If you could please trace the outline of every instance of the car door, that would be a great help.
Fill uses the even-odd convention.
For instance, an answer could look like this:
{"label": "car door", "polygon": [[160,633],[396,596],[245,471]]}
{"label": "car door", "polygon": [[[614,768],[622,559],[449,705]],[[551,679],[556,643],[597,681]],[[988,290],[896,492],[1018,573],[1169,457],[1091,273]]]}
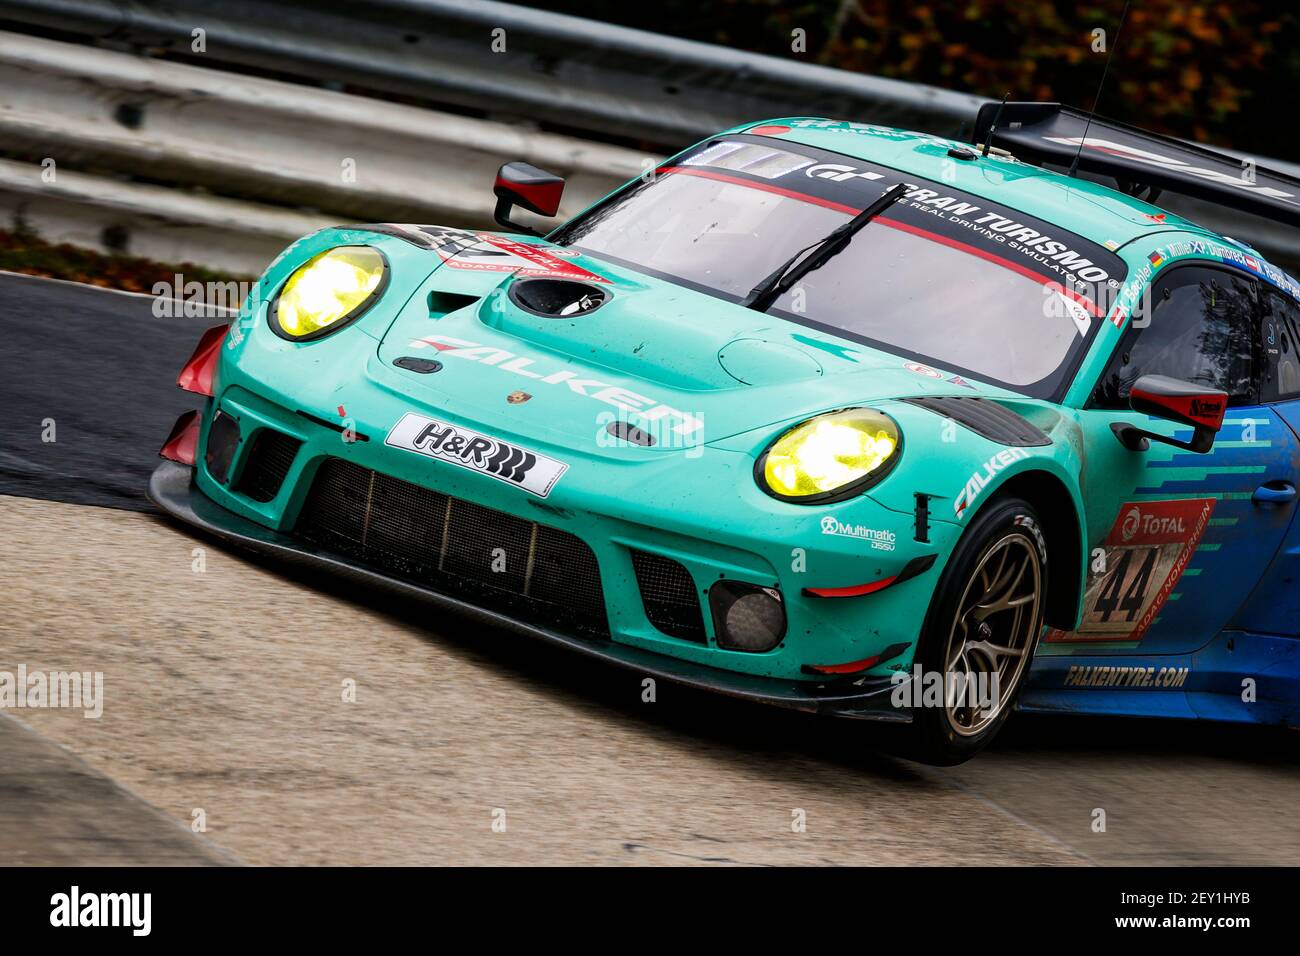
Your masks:
{"label": "car door", "polygon": [[[1262,285],[1260,299],[1260,326],[1265,365],[1261,397],[1295,434],[1300,434],[1300,308],[1294,299],[1267,285]],[[1300,546],[1300,516],[1292,516],[1289,533],[1265,574],[1232,623],[1235,628],[1300,638]],[[1275,507],[1282,508],[1295,494],[1296,481],[1300,481],[1300,456],[1291,461],[1291,479],[1268,489],[1260,496],[1275,499]]]}
{"label": "car door", "polygon": [[[1261,330],[1258,282],[1238,271],[1201,264],[1172,266],[1157,273],[1149,290],[1148,307],[1138,313],[1116,350],[1083,414],[1088,445],[1083,487],[1087,508],[1090,561],[1081,626],[1075,632],[1052,632],[1043,639],[1067,652],[1169,654],[1196,651],[1233,620],[1278,552],[1295,511],[1294,463],[1298,449],[1296,435],[1271,404],[1262,403],[1261,389],[1268,367]],[[1159,374],[1226,392],[1231,400],[1212,450],[1204,456],[1155,442],[1145,451],[1127,451],[1112,435],[1110,425],[1122,422],[1185,440],[1192,430],[1129,411],[1127,397],[1134,381],[1143,374]]]}

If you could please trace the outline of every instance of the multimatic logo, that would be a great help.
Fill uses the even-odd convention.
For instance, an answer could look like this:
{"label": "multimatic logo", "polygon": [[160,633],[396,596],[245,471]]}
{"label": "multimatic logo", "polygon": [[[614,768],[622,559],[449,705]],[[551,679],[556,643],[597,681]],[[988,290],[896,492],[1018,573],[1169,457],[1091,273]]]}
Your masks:
{"label": "multimatic logo", "polygon": [[415,452],[471,470],[478,471],[505,482],[513,484],[540,497],[546,497],[567,468],[567,464],[481,433],[408,412],[392,429],[385,440],[387,445]]}
{"label": "multimatic logo", "polygon": [[848,537],[858,538],[868,541],[874,550],[894,551],[896,546],[896,533],[888,530],[873,529],[862,525],[851,525],[843,523],[833,516],[827,515],[821,519],[821,534]]}

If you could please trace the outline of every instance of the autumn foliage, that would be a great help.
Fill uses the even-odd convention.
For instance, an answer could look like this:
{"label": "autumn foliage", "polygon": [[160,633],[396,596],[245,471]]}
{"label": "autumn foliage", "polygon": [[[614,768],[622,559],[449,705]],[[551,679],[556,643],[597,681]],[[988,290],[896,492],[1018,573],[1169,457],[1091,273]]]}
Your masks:
{"label": "autumn foliage", "polygon": [[[1026,0],[974,0],[922,3],[905,0],[660,0],[653,4],[614,4],[604,0],[535,0],[531,5],[768,54],[999,98],[1057,100],[1085,108],[1091,107],[1106,59],[1094,30],[1104,30],[1106,51],[1114,53],[1099,113],[1162,132],[1267,155],[1300,160],[1300,142],[1287,111],[1277,111],[1300,85],[1300,6],[1252,2],[1215,3],[1192,0],[1133,0],[1117,39],[1123,0],[1080,4]],[[792,51],[792,34],[797,28],[805,31],[806,52]]]}

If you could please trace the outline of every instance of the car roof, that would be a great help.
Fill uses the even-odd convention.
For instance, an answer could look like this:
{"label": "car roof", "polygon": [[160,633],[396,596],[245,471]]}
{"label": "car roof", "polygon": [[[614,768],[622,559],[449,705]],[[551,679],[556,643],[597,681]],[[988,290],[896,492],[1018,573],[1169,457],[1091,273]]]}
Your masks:
{"label": "car roof", "polygon": [[768,136],[867,160],[930,179],[945,182],[972,194],[1045,219],[1115,250],[1130,242],[1168,232],[1196,233],[1249,251],[1257,257],[1259,252],[1165,209],[1090,180],[1072,177],[1020,161],[1000,149],[972,161],[955,160],[949,153],[950,148],[980,153],[970,144],[925,133],[870,124],[813,117],[788,117],[746,124],[725,132]]}

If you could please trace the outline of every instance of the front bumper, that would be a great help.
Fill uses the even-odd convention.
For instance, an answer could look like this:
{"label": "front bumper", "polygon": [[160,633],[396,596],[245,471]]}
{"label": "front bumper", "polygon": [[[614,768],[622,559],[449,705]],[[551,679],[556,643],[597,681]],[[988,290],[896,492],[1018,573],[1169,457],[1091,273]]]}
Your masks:
{"label": "front bumper", "polygon": [[590,639],[526,623],[491,609],[390,576],[324,552],[225,509],[204,494],[193,482],[194,468],[166,460],[153,472],[148,489],[149,498],[170,516],[235,545],[296,564],[325,569],[363,583],[452,610],[483,623],[541,639],[646,676],[730,696],[806,712],[898,723],[911,722],[910,710],[892,705],[895,686],[889,677],[870,677],[849,683],[788,680],[719,669],[608,640]]}

